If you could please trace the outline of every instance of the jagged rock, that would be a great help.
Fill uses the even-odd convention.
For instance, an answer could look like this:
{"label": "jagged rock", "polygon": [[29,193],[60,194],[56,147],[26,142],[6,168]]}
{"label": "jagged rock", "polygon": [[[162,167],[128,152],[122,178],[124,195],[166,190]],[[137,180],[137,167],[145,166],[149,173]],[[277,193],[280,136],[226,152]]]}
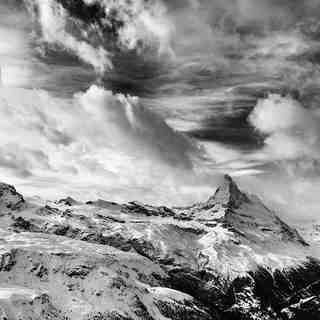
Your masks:
{"label": "jagged rock", "polygon": [[124,206],[123,211],[131,213],[136,213],[148,216],[172,217],[175,215],[174,211],[164,206],[158,207],[147,205],[137,202],[130,202],[129,204],[125,205]]}
{"label": "jagged rock", "polygon": [[65,316],[51,303],[50,298],[47,294],[39,292],[38,291],[22,287],[4,288],[0,287],[0,320],[30,320],[28,319],[36,320],[66,320]]}
{"label": "jagged rock", "polygon": [[61,199],[57,201],[57,204],[63,204],[61,205],[71,206],[78,205],[81,203],[77,201],[71,197],[66,197],[68,198]]}
{"label": "jagged rock", "polygon": [[209,207],[218,203],[226,207],[231,208],[238,208],[242,203],[246,202],[250,202],[250,200],[246,194],[240,191],[240,190],[236,184],[229,175],[225,175],[223,184],[219,187],[218,188],[213,197],[209,198],[207,202],[207,206]]}
{"label": "jagged rock", "polygon": [[16,191],[15,187],[12,186],[4,183],[0,183],[0,213],[6,213],[9,211],[14,211],[22,208],[25,202],[23,196]]}
{"label": "jagged rock", "polygon": [[52,207],[48,205],[43,206],[45,207],[41,207],[37,210],[37,214],[40,215],[46,216],[53,215],[58,215],[62,214],[60,213],[61,211],[57,208]]}
{"label": "jagged rock", "polygon": [[224,315],[227,320],[253,320],[257,319],[266,320],[276,320],[277,316],[275,312],[270,308],[264,306],[259,296],[255,295],[255,282],[252,278],[246,277],[235,279],[230,287],[232,291],[234,300],[232,304],[229,308],[224,311]]}
{"label": "jagged rock", "polygon": [[15,258],[14,250],[13,252],[11,249],[11,251],[0,253],[0,271],[10,271],[15,264],[16,263]]}
{"label": "jagged rock", "polygon": [[86,277],[94,268],[93,264],[87,263],[86,264],[82,264],[70,265],[65,268],[64,272],[67,276],[72,277],[78,277],[82,279],[86,278]]}
{"label": "jagged rock", "polygon": [[320,318],[320,298],[316,296],[312,296],[304,299],[301,299],[298,303],[288,306],[290,307],[284,308],[281,312],[281,314],[284,320],[298,320],[302,319],[315,320],[319,320]]}
{"label": "jagged rock", "polygon": [[36,263],[31,267],[30,272],[34,274],[38,277],[42,279],[47,279],[48,274],[48,270],[44,265],[40,263]]}
{"label": "jagged rock", "polygon": [[89,201],[85,203],[88,205],[92,205],[98,207],[107,209],[110,208],[116,207],[120,207],[120,205],[114,202],[107,201],[100,199],[96,200],[98,201]]}
{"label": "jagged rock", "polygon": [[41,228],[36,224],[29,220],[24,219],[24,218],[20,216],[16,218],[14,216],[13,218],[12,229],[17,232],[23,231],[36,232],[41,232]]}
{"label": "jagged rock", "polygon": [[126,316],[124,316],[116,312],[105,312],[103,313],[99,312],[97,313],[93,313],[87,316],[88,317],[84,320],[133,320],[133,319]]}

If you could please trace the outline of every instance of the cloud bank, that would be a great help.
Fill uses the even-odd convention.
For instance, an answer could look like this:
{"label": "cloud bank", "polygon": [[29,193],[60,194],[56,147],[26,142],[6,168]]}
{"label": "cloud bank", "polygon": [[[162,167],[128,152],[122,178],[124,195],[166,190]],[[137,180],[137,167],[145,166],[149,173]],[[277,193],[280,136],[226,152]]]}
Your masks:
{"label": "cloud bank", "polygon": [[78,93],[71,99],[54,98],[42,90],[30,90],[4,87],[0,89],[0,139],[1,147],[0,168],[2,179],[15,182],[29,194],[38,193],[40,187],[43,196],[54,197],[70,194],[87,199],[100,197],[120,201],[125,201],[137,199],[159,203],[168,201],[176,204],[197,199],[202,192],[212,192],[211,186],[205,184],[194,174],[194,164],[201,159],[203,152],[193,141],[169,127],[159,116],[142,105],[137,97],[114,95],[109,91],[97,86],[92,86],[85,92]]}

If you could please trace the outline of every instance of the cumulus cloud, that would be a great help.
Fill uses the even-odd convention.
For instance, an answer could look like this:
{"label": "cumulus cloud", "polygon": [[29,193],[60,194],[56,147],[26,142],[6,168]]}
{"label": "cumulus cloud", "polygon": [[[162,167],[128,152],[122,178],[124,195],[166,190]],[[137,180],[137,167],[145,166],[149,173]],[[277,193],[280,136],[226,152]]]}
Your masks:
{"label": "cumulus cloud", "polygon": [[279,211],[287,220],[305,220],[318,218],[320,181],[319,177],[320,169],[320,114],[318,109],[307,108],[300,102],[290,96],[282,96],[278,94],[270,94],[267,98],[259,99],[248,120],[264,138],[264,145],[261,149],[236,159],[236,164],[241,159],[252,169],[258,168],[260,173],[251,172],[241,177],[242,185],[247,189],[262,196],[265,203]]}
{"label": "cumulus cloud", "polygon": [[[103,128],[107,123],[111,145],[114,138],[117,144],[124,148],[128,149],[133,154],[140,153],[142,148],[144,153],[149,153],[150,157],[159,158],[171,165],[176,166],[181,168],[192,169],[192,165],[191,156],[201,152],[194,143],[181,134],[176,132],[164,122],[162,118],[143,106],[137,97],[127,97],[121,94],[114,95],[110,92],[96,86],[92,86],[85,94],[76,94],[76,100],[88,113],[92,115],[93,121],[98,121]],[[140,147],[136,151],[136,145]]]}
{"label": "cumulus cloud", "polygon": [[320,159],[320,124],[319,126],[320,115],[318,111],[314,110],[309,110],[305,108],[297,101],[290,97],[282,97],[278,95],[270,95],[267,99],[263,99],[258,101],[257,105],[250,116],[250,121],[258,130],[267,135],[265,142],[266,145],[265,150],[270,154],[273,159],[290,161],[291,160],[299,161],[300,158],[302,162],[309,161],[313,162]]}
{"label": "cumulus cloud", "polygon": [[116,95],[98,86],[93,86],[85,92],[78,93],[71,99],[54,98],[44,91],[10,88],[1,88],[0,93],[0,139],[1,147],[0,169],[3,179],[14,182],[18,179],[17,185],[22,187],[28,194],[33,190],[39,190],[39,186],[43,187],[43,196],[55,197],[70,194],[87,199],[100,197],[120,201],[125,201],[137,199],[159,203],[168,202],[179,204],[190,201],[212,192],[215,180],[209,181],[209,177],[197,177],[193,166],[203,158],[203,152],[193,141],[169,127],[162,118],[147,108],[135,97]]}

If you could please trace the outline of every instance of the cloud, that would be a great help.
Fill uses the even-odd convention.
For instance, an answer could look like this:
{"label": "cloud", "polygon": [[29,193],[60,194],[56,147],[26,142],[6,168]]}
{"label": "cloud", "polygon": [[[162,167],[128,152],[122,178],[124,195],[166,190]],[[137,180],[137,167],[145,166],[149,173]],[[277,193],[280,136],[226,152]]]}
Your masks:
{"label": "cloud", "polygon": [[10,3],[1,1],[0,6],[0,66],[1,70],[0,79],[0,86],[2,84],[13,86],[19,86],[26,85],[32,73],[30,60],[31,56],[31,49],[28,42],[28,34],[29,28],[27,24],[27,15],[20,8],[16,8],[17,3],[15,1]]}
{"label": "cloud", "polygon": [[93,66],[98,72],[102,72],[111,67],[111,63],[108,57],[108,52],[101,46],[95,47],[88,42],[77,37],[68,31],[69,16],[65,9],[60,4],[53,0],[26,0],[26,4],[34,19],[38,21],[44,42],[62,47],[62,48],[75,54],[83,61]]}
{"label": "cloud", "polygon": [[[151,158],[160,159],[165,163],[181,168],[192,169],[192,155],[196,155],[201,152],[193,141],[175,131],[165,123],[162,118],[142,105],[137,97],[125,96],[121,94],[113,95],[111,92],[96,86],[92,86],[85,94],[76,94],[76,100],[83,109],[87,111],[92,117],[92,121],[98,122],[102,128],[108,123],[108,131],[105,131],[108,135],[110,143],[115,140],[118,146],[127,150],[133,154],[139,154],[143,149],[143,153],[148,153]],[[137,151],[137,144],[139,148]]]}
{"label": "cloud", "polygon": [[[52,198],[70,194],[86,200],[99,197],[121,201],[126,201],[138,199],[146,202],[182,204],[185,200],[189,203],[210,194],[214,186],[214,175],[196,174],[196,168],[203,159],[204,151],[193,141],[169,127],[161,117],[147,108],[138,98],[116,94],[97,86],[91,86],[87,91],[78,93],[71,99],[56,98],[41,90],[32,90],[3,87],[0,91],[0,141],[1,147],[0,168],[2,179],[18,185],[28,194],[33,191]],[[39,192],[39,186],[44,189]]]}
{"label": "cloud", "polygon": [[288,161],[293,160],[305,162],[306,161],[312,161],[320,159],[320,124],[319,126],[320,115],[317,110],[309,110],[303,107],[299,102],[288,96],[284,97],[277,95],[269,95],[268,99],[263,99],[258,101],[257,105],[250,116],[250,122],[261,132],[267,135],[265,142],[266,146],[265,151],[269,153],[273,159],[284,160]]}
{"label": "cloud", "polygon": [[49,44],[50,48],[62,51],[66,50],[75,55],[84,62],[94,67],[97,72],[102,73],[113,68],[112,59],[114,48],[118,50],[142,52],[146,54],[155,51],[159,54],[171,54],[170,41],[172,26],[166,15],[166,8],[161,1],[150,1],[140,0],[128,2],[124,0],[116,1],[102,0],[98,1],[82,0],[71,2],[60,0],[24,0],[30,12],[39,28],[42,39],[45,44]]}
{"label": "cloud", "polygon": [[0,167],[9,169],[12,174],[22,178],[27,178],[32,176],[32,170],[35,168],[41,168],[45,170],[50,170],[49,161],[47,155],[40,150],[24,148],[17,145],[5,145],[0,148]]}
{"label": "cloud", "polygon": [[249,189],[257,191],[270,201],[273,207],[281,209],[282,213],[290,219],[312,219],[317,218],[318,214],[319,203],[318,196],[320,188],[320,116],[319,109],[307,109],[298,101],[289,96],[283,96],[272,94],[267,98],[259,100],[255,108],[250,115],[249,120],[254,127],[265,137],[263,149],[257,152],[256,155],[251,155],[272,166],[263,173],[263,179],[255,178],[247,179],[246,183]]}
{"label": "cloud", "polygon": [[[283,79],[283,85],[289,85],[285,75],[294,68],[297,72],[305,69],[314,70],[313,66],[304,66],[299,71],[296,62],[289,59],[298,58],[305,61],[311,58],[306,55],[315,44],[310,42],[314,36],[306,33],[300,24],[306,24],[313,31],[318,22],[312,16],[319,6],[316,1],[310,0],[301,2],[285,0],[278,1],[268,0],[232,0],[228,1],[216,0],[163,1],[159,0],[148,1],[144,0],[131,1],[91,0],[68,1],[62,0],[25,0],[36,22],[36,30],[40,30],[40,51],[45,59],[50,60],[50,52],[56,55],[55,63],[60,60],[61,56],[77,58],[92,66],[99,74],[103,73],[108,88],[136,94],[155,92],[164,85],[170,88],[177,88],[183,91],[197,90],[199,83],[211,82],[237,74],[258,75],[264,79],[277,77]],[[16,70],[6,73],[13,75]],[[78,86],[73,92],[79,90]]]}

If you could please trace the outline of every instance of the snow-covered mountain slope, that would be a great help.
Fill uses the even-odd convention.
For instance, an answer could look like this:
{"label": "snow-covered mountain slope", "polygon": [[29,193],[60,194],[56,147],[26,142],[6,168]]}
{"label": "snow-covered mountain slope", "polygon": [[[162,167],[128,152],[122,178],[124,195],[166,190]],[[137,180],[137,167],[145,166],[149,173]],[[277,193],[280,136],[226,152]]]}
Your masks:
{"label": "snow-covered mountain slope", "polygon": [[288,266],[292,263],[294,264],[305,255],[305,250],[308,245],[303,238],[299,235],[297,231],[289,226],[278,217],[275,213],[265,206],[257,196],[243,193],[229,176],[225,176],[224,183],[219,187],[214,195],[205,202],[196,205],[182,212],[192,217],[194,221],[199,222],[207,227],[209,231],[200,241],[205,248],[202,253],[207,252],[208,260],[211,260],[213,267],[217,266],[217,260],[221,262],[218,269],[222,270],[223,266],[238,273],[252,269],[256,265],[264,265],[275,268]]}
{"label": "snow-covered mountain slope", "polygon": [[[101,200],[84,203],[68,198],[42,205],[40,201],[28,202],[11,186],[2,184],[0,198],[0,251],[0,305],[5,316],[9,319],[204,319],[274,319],[290,314],[294,318],[296,310],[301,310],[293,304],[304,304],[306,298],[316,304],[320,290],[315,284],[320,278],[320,265],[316,259],[309,258],[311,253],[307,244],[296,230],[287,225],[255,196],[248,195],[241,191],[230,177],[226,176],[223,184],[208,201],[185,208],[154,207],[136,202],[121,204]],[[313,304],[312,313],[317,308]],[[15,307],[17,300],[20,307]]]}
{"label": "snow-covered mountain slope", "polygon": [[312,219],[314,220],[307,219],[309,220],[300,221],[294,224],[296,228],[303,237],[309,244],[318,248],[320,247],[320,220],[318,219]]}
{"label": "snow-covered mountain slope", "polygon": [[272,211],[265,206],[257,196],[252,195],[248,195],[240,191],[238,187],[233,180],[229,176],[225,176],[225,180],[222,186],[219,187],[214,195],[207,202],[194,206],[191,211],[195,219],[207,224],[213,221],[223,223],[226,227],[231,229],[243,238],[256,243],[282,242],[289,243],[289,242],[297,244],[308,245],[296,231],[285,223]]}

